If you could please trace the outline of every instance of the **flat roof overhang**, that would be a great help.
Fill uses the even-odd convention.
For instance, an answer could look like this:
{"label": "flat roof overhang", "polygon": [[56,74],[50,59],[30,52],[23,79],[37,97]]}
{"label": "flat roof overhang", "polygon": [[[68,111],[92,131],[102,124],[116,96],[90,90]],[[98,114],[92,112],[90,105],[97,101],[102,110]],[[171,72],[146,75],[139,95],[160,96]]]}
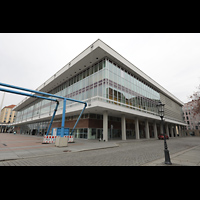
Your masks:
{"label": "flat roof overhang", "polygon": [[[119,117],[125,116],[125,118],[129,119],[133,119],[138,118],[140,122],[141,121],[147,120],[152,123],[155,121],[158,123],[162,121],[161,120],[159,116],[154,114],[151,114],[147,112],[142,112],[138,110],[124,107],[109,103],[100,101],[99,100],[95,100],[85,109],[84,114],[90,113],[94,113],[103,115],[103,114],[106,110],[108,114],[108,116]],[[25,120],[21,122],[17,123],[12,124],[14,125],[21,125],[29,123],[34,123],[44,121],[50,121],[52,115],[46,114],[42,115],[39,116],[41,117],[36,117],[29,120]],[[65,115],[66,117],[70,116],[79,115],[83,107],[83,105],[75,105],[77,106],[67,107]],[[166,118],[165,117],[165,122],[180,125],[186,126],[186,124],[182,122]],[[54,120],[61,120],[62,116],[62,109],[59,109],[56,114]]]}
{"label": "flat roof overhang", "polygon": [[[117,64],[125,69],[130,72],[131,72],[141,79],[148,83],[151,86],[167,96],[182,106],[183,102],[181,101],[160,85],[131,63],[118,53],[106,44],[99,39],[96,41],[67,64],[51,77],[35,90],[46,92],[50,91],[61,84],[65,82],[72,77],[77,74],[84,70],[90,66],[91,66],[100,60],[105,57],[108,57]],[[25,107],[34,101],[35,101],[35,98],[27,97],[26,98],[22,100],[19,104],[14,107],[13,110],[18,111]]]}

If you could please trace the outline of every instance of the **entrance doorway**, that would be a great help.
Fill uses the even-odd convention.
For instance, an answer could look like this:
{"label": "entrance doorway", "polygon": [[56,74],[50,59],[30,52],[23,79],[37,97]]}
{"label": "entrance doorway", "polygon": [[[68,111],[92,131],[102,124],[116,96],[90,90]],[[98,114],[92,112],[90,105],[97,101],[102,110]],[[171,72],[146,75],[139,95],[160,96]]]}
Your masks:
{"label": "entrance doorway", "polygon": [[135,130],[131,129],[127,129],[129,130],[126,130],[126,139],[135,139],[136,138],[135,135]]}
{"label": "entrance doorway", "polygon": [[103,139],[103,129],[97,129],[96,134],[96,139],[100,139],[100,137],[102,141]]}

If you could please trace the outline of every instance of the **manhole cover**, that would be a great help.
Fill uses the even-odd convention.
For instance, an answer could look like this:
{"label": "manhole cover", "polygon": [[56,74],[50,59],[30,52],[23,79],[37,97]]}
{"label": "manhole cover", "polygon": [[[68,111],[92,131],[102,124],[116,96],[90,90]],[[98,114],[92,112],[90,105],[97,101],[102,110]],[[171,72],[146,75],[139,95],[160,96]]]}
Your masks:
{"label": "manhole cover", "polygon": [[71,152],[71,150],[65,150],[62,152]]}

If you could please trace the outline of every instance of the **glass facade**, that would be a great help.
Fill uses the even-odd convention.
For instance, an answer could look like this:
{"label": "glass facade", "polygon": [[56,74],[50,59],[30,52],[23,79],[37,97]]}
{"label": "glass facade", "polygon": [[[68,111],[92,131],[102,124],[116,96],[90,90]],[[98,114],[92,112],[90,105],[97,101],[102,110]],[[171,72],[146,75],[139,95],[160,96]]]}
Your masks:
{"label": "glass facade", "polygon": [[[158,100],[160,100],[160,94],[146,83],[138,78],[136,75],[129,72],[124,69],[113,62],[109,58],[105,58],[72,77],[64,83],[53,89],[50,93],[75,99],[90,102],[91,98],[98,97],[98,101],[99,100],[113,104],[126,107],[132,109],[136,109],[144,112],[148,112],[153,114],[157,114],[157,110],[156,105]],[[17,112],[16,122],[19,122],[33,119],[34,118],[42,117],[42,115],[51,114],[55,107],[55,102],[51,102],[46,100],[36,100],[28,106]],[[67,100],[67,106],[71,106],[71,104],[77,104]],[[62,109],[62,105],[63,101],[60,101],[58,109]]]}
{"label": "glass facade", "polygon": [[[36,135],[42,135],[46,134],[49,123],[49,121],[43,121],[45,122],[40,122],[23,125],[20,125],[20,130],[17,132],[21,134]],[[19,127],[17,126],[16,126],[17,128]]]}
{"label": "glass facade", "polygon": [[106,68],[107,72],[106,72],[108,79],[108,85],[106,88],[106,98],[107,98],[114,101],[111,102],[118,105],[125,106],[131,108],[138,108],[142,111],[147,110],[151,112],[157,113],[157,110],[156,105],[158,100],[160,100],[160,96],[158,92],[135,76],[134,74],[130,73],[117,65],[110,60],[107,60],[106,64]]}

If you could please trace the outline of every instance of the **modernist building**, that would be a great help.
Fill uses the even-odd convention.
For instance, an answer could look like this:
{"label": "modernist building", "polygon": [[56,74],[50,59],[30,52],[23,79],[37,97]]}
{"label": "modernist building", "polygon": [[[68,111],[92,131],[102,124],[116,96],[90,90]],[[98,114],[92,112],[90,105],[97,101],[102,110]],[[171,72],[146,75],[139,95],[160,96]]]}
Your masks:
{"label": "modernist building", "polygon": [[[102,138],[107,141],[113,139],[120,139],[124,140],[129,139],[154,138],[161,132],[160,119],[158,115],[156,104],[160,101],[165,104],[165,132],[172,137],[181,136],[183,135],[185,124],[183,120],[182,108],[183,103],[177,98],[160,85],[102,41],[98,39],[91,45],[56,73],[35,90],[51,93],[79,100],[86,101],[88,105],[83,114],[74,132],[75,138],[96,139]],[[46,100],[38,100],[27,97],[18,104],[13,110],[18,111],[15,126],[18,133],[23,133],[36,134],[40,133],[44,134],[46,131],[55,106],[55,102],[50,102]],[[73,128],[75,122],[84,106],[78,103],[67,102],[65,127]],[[61,127],[62,101],[60,102],[57,113],[52,127]]]}

